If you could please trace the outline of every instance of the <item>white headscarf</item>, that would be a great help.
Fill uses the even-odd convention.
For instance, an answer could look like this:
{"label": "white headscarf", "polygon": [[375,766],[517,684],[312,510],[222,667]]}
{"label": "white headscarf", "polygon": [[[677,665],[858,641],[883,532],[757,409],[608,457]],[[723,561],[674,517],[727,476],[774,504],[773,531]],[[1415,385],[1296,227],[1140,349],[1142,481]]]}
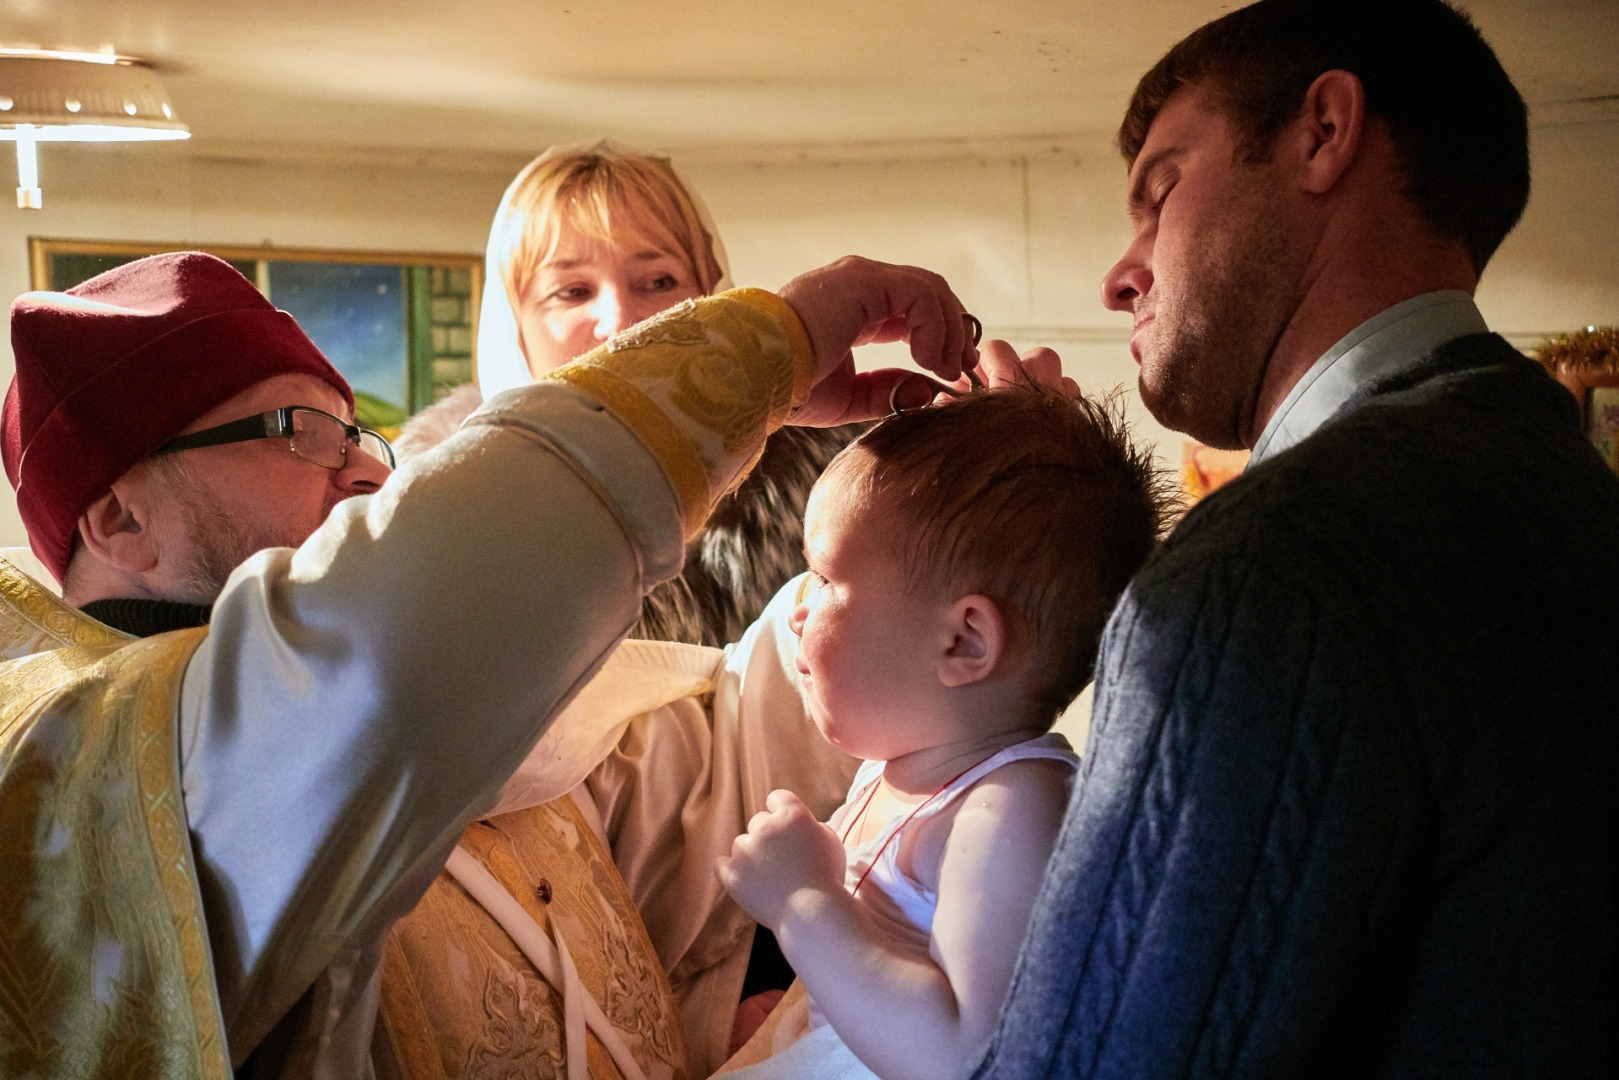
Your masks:
{"label": "white headscarf", "polygon": [[533,381],[521,344],[517,320],[502,273],[497,247],[514,193],[531,171],[559,155],[590,152],[648,157],[667,167],[688,197],[710,241],[712,255],[722,274],[712,291],[719,292],[732,287],[727,254],[709,212],[695,189],[678,174],[669,159],[659,155],[647,154],[605,139],[586,144],[551,147],[524,168],[506,189],[496,213],[486,251],[486,262],[476,348],[477,381],[484,401],[501,392]]}

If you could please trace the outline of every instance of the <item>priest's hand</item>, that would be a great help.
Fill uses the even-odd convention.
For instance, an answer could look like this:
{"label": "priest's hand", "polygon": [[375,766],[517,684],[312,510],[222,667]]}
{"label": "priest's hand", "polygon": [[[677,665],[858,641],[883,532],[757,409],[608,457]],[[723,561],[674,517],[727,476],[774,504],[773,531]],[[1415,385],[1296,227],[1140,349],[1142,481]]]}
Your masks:
{"label": "priest's hand", "polygon": [[[816,384],[808,400],[789,419],[794,425],[825,426],[879,417],[890,411],[889,393],[910,374],[900,368],[856,374],[851,349],[872,342],[907,340],[916,364],[951,382],[979,361],[963,316],[965,309],[941,276],[920,268],[887,264],[856,257],[846,257],[830,265],[792,279],[778,294],[791,305],[805,326],[817,359]],[[901,406],[923,405],[932,396],[923,380],[912,380],[901,392]],[[922,400],[905,399],[906,392]]]}
{"label": "priest's hand", "polygon": [[989,388],[1029,381],[1061,390],[1072,398],[1080,395],[1078,383],[1062,374],[1062,363],[1059,354],[1049,348],[1039,347],[1019,353],[1006,340],[990,339],[979,346],[980,360],[977,369],[981,381]]}

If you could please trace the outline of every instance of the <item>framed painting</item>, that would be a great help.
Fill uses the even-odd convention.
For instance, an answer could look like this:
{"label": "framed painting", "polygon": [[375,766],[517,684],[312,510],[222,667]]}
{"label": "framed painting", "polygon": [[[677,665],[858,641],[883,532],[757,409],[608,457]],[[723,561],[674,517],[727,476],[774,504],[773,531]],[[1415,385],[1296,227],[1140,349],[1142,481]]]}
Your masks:
{"label": "framed painting", "polygon": [[1586,414],[1587,434],[1611,469],[1619,474],[1619,372],[1612,382],[1589,387],[1586,391]]}
{"label": "framed painting", "polygon": [[30,238],[31,285],[34,289],[65,290],[117,265],[149,255],[178,250],[203,250],[232,264],[277,307],[289,312],[349,381],[355,392],[357,421],[391,437],[408,416],[474,376],[477,310],[482,288],[482,255],[407,254],[337,250],[72,240]]}
{"label": "framed painting", "polygon": [[1619,474],[1619,328],[1589,326],[1585,330],[1555,338],[1541,346],[1535,355],[1554,378],[1571,392],[1579,402],[1585,433],[1611,470]]}

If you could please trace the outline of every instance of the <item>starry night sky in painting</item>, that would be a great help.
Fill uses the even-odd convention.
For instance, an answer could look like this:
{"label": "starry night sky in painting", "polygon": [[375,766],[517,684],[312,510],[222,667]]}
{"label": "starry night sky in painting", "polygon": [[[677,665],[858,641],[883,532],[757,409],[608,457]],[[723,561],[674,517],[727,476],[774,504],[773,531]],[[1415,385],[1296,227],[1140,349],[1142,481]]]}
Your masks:
{"label": "starry night sky in painting", "polygon": [[363,390],[396,405],[404,405],[407,398],[406,296],[403,272],[399,266],[332,263],[270,261],[270,299],[275,306],[290,313],[357,391]]}

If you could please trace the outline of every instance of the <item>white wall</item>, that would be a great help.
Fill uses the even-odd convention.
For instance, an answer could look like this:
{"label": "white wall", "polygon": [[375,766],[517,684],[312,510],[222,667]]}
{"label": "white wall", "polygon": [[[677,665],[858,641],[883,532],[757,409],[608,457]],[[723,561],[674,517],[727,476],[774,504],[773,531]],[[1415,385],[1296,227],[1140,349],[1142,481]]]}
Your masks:
{"label": "white wall", "polygon": [[[1163,444],[1166,465],[1178,463],[1178,443],[1141,409],[1134,390],[1135,368],[1127,349],[1131,317],[1104,310],[1099,299],[1100,277],[1127,245],[1130,233],[1122,202],[1123,164],[1111,147],[1099,139],[1093,147],[1057,153],[894,162],[794,162],[763,164],[694,164],[686,169],[722,226],[739,281],[774,287],[801,269],[850,253],[930,267],[944,274],[992,337],[1003,337],[1023,348],[1046,344],[1064,355],[1066,371],[1091,392],[1125,388],[1128,408],[1142,436]],[[870,349],[865,362],[903,363],[903,345]]]}
{"label": "white wall", "polygon": [[[1128,318],[1101,309],[1098,281],[1129,238],[1122,207],[1123,165],[1103,140],[1054,151],[974,154],[911,161],[693,160],[682,164],[687,177],[701,190],[725,236],[737,282],[772,287],[799,271],[849,253],[926,265],[945,274],[991,333],[1027,345],[1049,344],[1064,354],[1068,373],[1093,390],[1134,383],[1127,347]],[[395,161],[312,160],[304,164],[188,157],[186,146],[42,147],[43,212],[0,209],[0,295],[12,297],[28,288],[27,237],[299,246],[400,251],[479,252],[500,193],[521,160],[478,161],[458,170]],[[1504,246],[1484,280],[1479,300],[1493,326],[1525,344],[1548,332],[1619,319],[1619,124],[1594,122],[1535,129],[1536,188],[1525,222]],[[1178,463],[1179,439],[1157,427],[1135,404],[1131,401],[1142,435],[1158,441],[1165,464]],[[26,543],[8,492],[0,504],[0,545]],[[9,343],[0,352],[9,378]]]}

